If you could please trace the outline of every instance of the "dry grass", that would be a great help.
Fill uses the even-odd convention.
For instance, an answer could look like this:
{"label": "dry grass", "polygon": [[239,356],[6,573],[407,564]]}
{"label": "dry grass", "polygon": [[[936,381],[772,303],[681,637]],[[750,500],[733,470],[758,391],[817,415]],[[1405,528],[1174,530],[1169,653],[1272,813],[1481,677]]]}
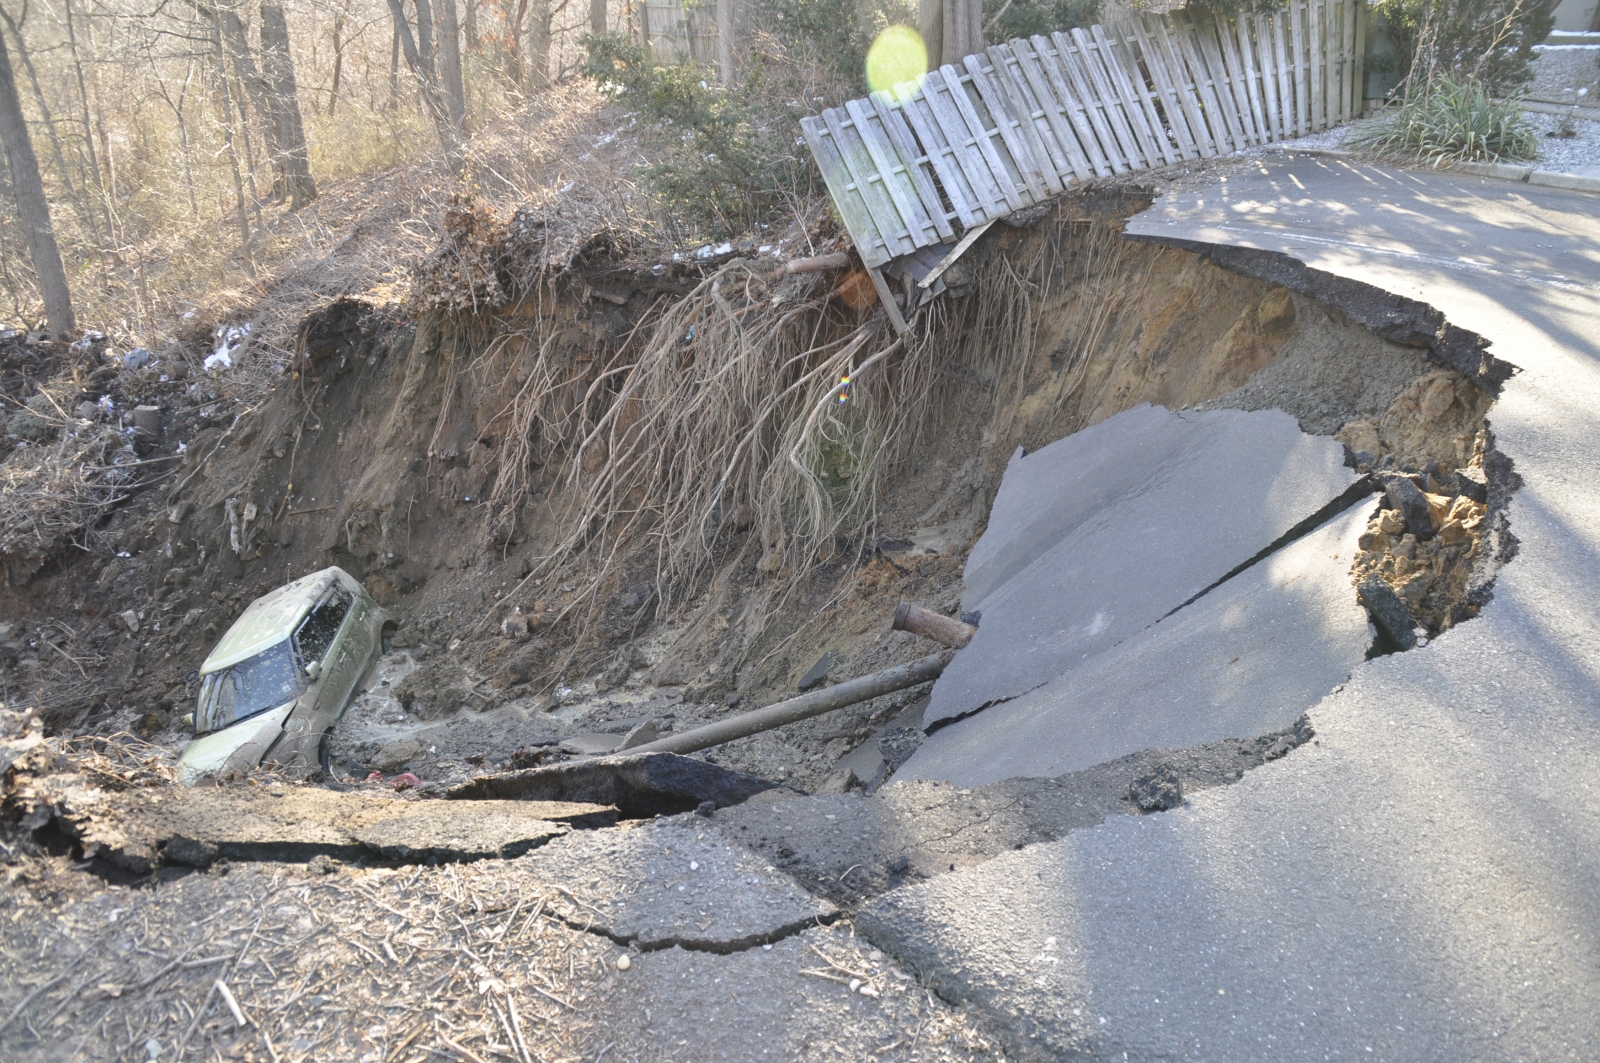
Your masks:
{"label": "dry grass", "polygon": [[58,441],[18,446],[0,466],[0,560],[5,565],[9,582],[24,582],[71,543],[91,533],[101,517],[140,488],[167,475],[174,465],[171,459],[138,460],[116,430],[77,420],[57,401],[41,416],[58,434]]}
{"label": "dry grass", "polygon": [[[715,970],[729,991],[751,960],[674,951],[631,955],[630,971],[618,971],[617,959],[629,951],[551,911],[560,895],[582,910],[581,886],[539,881],[526,860],[319,874],[287,865],[236,865],[227,873],[192,874],[141,890],[111,889],[46,857],[11,864],[12,918],[0,928],[0,1030],[12,1059],[148,1060],[155,1042],[162,1059],[292,1061],[556,1060],[701,1058],[695,1044],[679,1050],[653,1036],[650,1027],[687,1006],[703,1005]],[[808,1025],[833,1024],[840,1010],[856,1012],[851,1028],[832,1035],[866,1052],[873,1029],[900,1034],[879,1058],[901,1060],[994,1058],[992,1050],[963,1017],[936,1003],[908,976],[896,976],[845,928],[821,929],[755,953],[761,968],[794,971],[781,1011]],[[806,1058],[839,1058],[840,1046],[792,1043],[798,1031],[763,1030],[773,1047]],[[871,1000],[852,994],[845,983],[864,974],[881,995]],[[698,972],[702,988],[678,988]]]}

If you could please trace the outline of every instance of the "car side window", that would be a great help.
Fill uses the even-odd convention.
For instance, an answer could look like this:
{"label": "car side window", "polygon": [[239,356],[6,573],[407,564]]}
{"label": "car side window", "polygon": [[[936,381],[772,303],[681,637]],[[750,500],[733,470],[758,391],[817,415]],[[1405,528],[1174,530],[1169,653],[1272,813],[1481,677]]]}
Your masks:
{"label": "car side window", "polygon": [[353,601],[351,594],[342,587],[337,586],[310,612],[295,635],[302,662],[308,665],[323,660],[334,641]]}

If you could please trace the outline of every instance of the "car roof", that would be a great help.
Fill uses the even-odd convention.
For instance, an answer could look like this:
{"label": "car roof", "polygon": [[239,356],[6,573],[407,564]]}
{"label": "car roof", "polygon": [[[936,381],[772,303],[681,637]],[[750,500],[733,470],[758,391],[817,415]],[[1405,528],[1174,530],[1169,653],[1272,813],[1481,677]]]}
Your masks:
{"label": "car roof", "polygon": [[202,675],[220,671],[258,654],[288,638],[335,581],[352,591],[360,590],[356,580],[338,567],[329,567],[282,586],[253,601],[233,624],[212,651],[200,669]]}

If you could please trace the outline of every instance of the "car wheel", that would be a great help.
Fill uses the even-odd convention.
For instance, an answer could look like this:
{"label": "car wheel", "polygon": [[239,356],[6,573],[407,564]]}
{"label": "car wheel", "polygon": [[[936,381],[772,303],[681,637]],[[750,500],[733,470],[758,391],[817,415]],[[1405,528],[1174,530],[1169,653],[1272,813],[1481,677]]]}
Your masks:
{"label": "car wheel", "polygon": [[380,635],[380,655],[388,655],[392,649],[392,641],[397,629],[396,625],[391,623],[385,625],[382,629]]}
{"label": "car wheel", "polygon": [[333,730],[330,726],[324,733],[319,743],[318,756],[320,766],[325,776],[331,778],[333,774],[329,741]]}

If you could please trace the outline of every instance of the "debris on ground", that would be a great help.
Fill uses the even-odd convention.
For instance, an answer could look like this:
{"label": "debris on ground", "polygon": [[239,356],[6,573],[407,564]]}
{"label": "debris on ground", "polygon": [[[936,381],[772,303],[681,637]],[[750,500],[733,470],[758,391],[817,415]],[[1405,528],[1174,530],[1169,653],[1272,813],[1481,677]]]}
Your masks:
{"label": "debris on ground", "polygon": [[[899,779],[938,779],[969,787],[1017,776],[1052,777],[1146,749],[1186,747],[1283,729],[1348,679],[1374,643],[1367,615],[1350,586],[1350,567],[1374,504],[1364,498],[1311,531],[1269,553],[1112,647],[1087,654],[1038,687],[933,731],[895,776]],[[1165,541],[1177,532],[1155,526],[1150,534]],[[1047,630],[1063,623],[1041,611]]]}

